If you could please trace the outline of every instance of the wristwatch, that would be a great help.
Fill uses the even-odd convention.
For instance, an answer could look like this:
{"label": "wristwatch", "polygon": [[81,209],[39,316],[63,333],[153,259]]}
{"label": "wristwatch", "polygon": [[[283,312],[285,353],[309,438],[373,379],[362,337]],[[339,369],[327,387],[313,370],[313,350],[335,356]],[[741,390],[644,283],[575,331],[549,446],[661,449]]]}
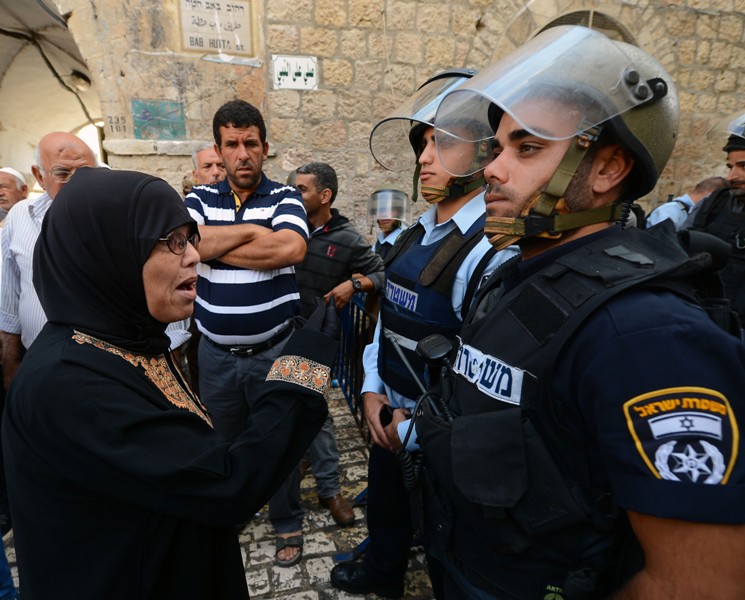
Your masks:
{"label": "wristwatch", "polygon": [[355,292],[358,292],[362,291],[362,284],[360,280],[360,279],[355,278],[351,278],[352,285]]}

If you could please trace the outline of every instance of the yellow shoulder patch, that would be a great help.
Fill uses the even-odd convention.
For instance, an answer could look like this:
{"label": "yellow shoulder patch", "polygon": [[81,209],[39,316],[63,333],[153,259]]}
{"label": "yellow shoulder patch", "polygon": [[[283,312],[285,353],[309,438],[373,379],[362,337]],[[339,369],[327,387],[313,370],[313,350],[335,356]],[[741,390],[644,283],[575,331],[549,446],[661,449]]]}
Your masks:
{"label": "yellow shoulder patch", "polygon": [[739,430],[728,400],[719,392],[710,389],[694,387],[680,387],[659,390],[640,395],[626,402],[623,407],[628,428],[642,459],[655,477],[667,480],[709,485],[726,484],[736,461],[739,442]]}

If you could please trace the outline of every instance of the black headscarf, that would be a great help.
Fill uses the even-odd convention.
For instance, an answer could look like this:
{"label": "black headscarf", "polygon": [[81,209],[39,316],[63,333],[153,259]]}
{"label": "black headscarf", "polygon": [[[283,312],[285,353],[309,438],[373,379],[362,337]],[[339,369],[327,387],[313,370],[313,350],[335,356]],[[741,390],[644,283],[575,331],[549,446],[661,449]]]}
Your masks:
{"label": "black headscarf", "polygon": [[95,168],[82,168],[77,171],[56,197],[43,222],[40,236],[35,247],[33,266],[34,285],[49,322],[69,325],[132,351],[151,354],[161,353],[168,349],[169,341],[164,332],[167,325],[156,320],[148,311],[142,275],[143,266],[160,237],[185,224],[196,226],[178,193],[164,181],[143,173]]}

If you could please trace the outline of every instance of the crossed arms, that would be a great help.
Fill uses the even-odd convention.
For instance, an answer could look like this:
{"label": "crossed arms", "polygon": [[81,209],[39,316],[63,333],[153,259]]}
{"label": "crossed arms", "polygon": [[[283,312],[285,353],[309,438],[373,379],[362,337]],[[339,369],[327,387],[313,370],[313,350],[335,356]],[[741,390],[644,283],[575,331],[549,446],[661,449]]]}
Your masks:
{"label": "crossed arms", "polygon": [[201,240],[198,249],[202,263],[216,258],[227,265],[256,270],[280,269],[300,263],[304,259],[307,245],[301,234],[288,229],[274,231],[269,228],[249,223],[222,226],[199,225]]}

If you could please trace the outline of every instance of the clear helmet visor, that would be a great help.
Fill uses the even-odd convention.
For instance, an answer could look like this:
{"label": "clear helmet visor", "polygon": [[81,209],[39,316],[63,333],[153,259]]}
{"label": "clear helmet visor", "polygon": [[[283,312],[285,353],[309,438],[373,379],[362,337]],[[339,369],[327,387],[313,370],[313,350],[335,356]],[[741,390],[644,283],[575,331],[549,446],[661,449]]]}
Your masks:
{"label": "clear helmet visor", "polygon": [[714,140],[722,139],[732,135],[745,139],[745,113],[739,112],[723,118],[714,125],[707,133],[707,139]]}
{"label": "clear helmet visor", "polygon": [[[509,114],[524,130],[544,139],[557,140],[568,139],[650,100],[654,95],[648,84],[638,75],[641,71],[617,44],[601,33],[579,26],[558,26],[543,32],[503,59],[481,71],[458,88],[447,93],[438,107],[435,118],[435,137],[441,162],[446,170],[455,176],[466,176],[484,168],[492,158],[488,149],[503,112]],[[457,141],[470,143],[470,148],[462,144],[460,153],[452,151]],[[480,128],[463,128],[463,122],[480,124]],[[473,131],[489,131],[490,135],[473,136]]]}
{"label": "clear helmet visor", "polygon": [[380,220],[398,220],[404,222],[409,222],[409,210],[410,204],[408,195],[404,191],[397,189],[381,189],[372,193],[368,200],[368,216],[372,222]]}
{"label": "clear helmet visor", "polygon": [[414,156],[409,136],[412,127],[418,123],[431,126],[435,116],[436,109],[444,95],[467,80],[467,76],[453,73],[427,82],[392,113],[375,125],[370,136],[370,149],[373,156],[380,165],[391,171],[411,171]]}

